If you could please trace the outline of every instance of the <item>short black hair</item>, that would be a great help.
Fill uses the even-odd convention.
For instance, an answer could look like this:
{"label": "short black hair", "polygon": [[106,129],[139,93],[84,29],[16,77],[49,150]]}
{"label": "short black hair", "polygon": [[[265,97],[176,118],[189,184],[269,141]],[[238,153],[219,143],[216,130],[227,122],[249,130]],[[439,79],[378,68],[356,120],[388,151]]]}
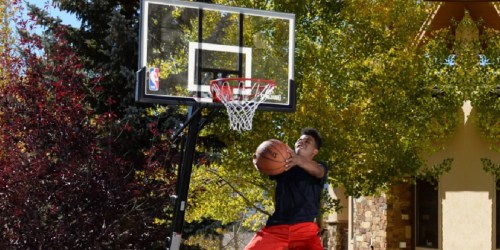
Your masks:
{"label": "short black hair", "polygon": [[316,129],[308,127],[309,128],[303,128],[301,132],[301,135],[307,135],[313,137],[315,141],[316,147],[319,150],[322,144],[322,139],[320,134]]}

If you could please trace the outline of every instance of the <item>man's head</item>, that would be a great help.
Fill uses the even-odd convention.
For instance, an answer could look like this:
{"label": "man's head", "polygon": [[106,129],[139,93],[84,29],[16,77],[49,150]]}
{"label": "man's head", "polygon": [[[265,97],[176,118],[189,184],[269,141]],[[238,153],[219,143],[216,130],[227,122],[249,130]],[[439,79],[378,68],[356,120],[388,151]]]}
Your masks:
{"label": "man's head", "polygon": [[312,128],[306,128],[302,129],[300,138],[296,141],[295,146],[295,152],[300,155],[310,157],[311,159],[315,157],[319,151],[320,147],[321,147],[322,141],[321,137],[319,133],[316,129]]}
{"label": "man's head", "polygon": [[301,135],[307,135],[313,137],[315,142],[315,148],[319,150],[322,144],[322,140],[321,136],[317,130],[313,128],[305,128],[301,130]]}

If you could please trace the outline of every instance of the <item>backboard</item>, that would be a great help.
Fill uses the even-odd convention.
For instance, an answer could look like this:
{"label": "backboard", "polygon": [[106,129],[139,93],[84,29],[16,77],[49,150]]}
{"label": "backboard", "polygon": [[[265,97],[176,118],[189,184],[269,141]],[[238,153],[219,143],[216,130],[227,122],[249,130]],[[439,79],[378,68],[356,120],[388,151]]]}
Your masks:
{"label": "backboard", "polygon": [[209,106],[222,105],[213,102],[210,90],[210,81],[219,78],[249,78],[268,79],[275,82],[276,86],[272,94],[258,109],[274,111],[294,111],[296,103],[294,77],[294,42],[295,18],[294,14],[202,3],[171,0],[141,0],[141,7],[139,53],[139,68],[135,96],[137,102],[158,104],[189,105],[199,104]]}

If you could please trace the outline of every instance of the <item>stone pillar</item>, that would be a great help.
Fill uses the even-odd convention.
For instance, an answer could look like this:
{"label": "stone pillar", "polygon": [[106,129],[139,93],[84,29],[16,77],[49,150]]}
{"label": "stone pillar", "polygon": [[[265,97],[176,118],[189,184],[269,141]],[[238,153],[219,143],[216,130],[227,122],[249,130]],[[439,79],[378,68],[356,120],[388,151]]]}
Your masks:
{"label": "stone pillar", "polygon": [[386,242],[387,210],[386,195],[382,194],[381,196],[367,196],[354,199],[354,215],[353,222],[354,244],[354,250],[386,249]]}
{"label": "stone pillar", "polygon": [[382,194],[379,196],[367,196],[354,199],[354,216],[353,220],[354,250],[388,250],[411,249],[411,214],[411,193],[408,185],[400,185],[392,188],[388,194]]}
{"label": "stone pillar", "polygon": [[334,250],[348,250],[348,221],[339,221],[337,222],[325,222],[326,229],[325,234],[327,235],[323,235],[323,245],[325,249]]}
{"label": "stone pillar", "polygon": [[391,187],[390,195],[387,196],[387,245],[387,249],[412,249],[412,216],[411,197],[412,199],[410,185],[406,184]]}

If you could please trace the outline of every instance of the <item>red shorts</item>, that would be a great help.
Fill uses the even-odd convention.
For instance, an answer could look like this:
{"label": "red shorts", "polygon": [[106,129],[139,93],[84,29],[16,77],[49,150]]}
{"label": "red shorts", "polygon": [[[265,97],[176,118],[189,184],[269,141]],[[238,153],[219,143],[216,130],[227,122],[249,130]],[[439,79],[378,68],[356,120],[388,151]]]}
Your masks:
{"label": "red shorts", "polygon": [[318,235],[319,229],[318,224],[311,222],[306,222],[289,225],[280,225],[264,227],[258,232],[256,234],[245,248],[245,250],[312,250],[323,250],[322,244]]}

